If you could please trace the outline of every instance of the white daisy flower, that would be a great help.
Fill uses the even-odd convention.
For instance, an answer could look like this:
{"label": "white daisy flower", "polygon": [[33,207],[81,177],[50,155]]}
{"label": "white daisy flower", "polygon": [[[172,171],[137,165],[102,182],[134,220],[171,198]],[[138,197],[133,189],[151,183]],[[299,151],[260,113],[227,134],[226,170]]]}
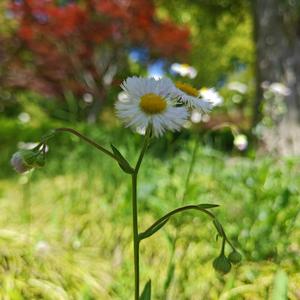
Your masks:
{"label": "white daisy flower", "polygon": [[180,101],[188,107],[195,110],[206,113],[210,111],[212,107],[212,106],[211,102],[203,98],[201,98],[200,92],[192,86],[189,84],[180,82],[176,82],[175,84],[174,91],[174,95],[176,95],[180,100]]}
{"label": "white daisy flower", "polygon": [[283,84],[279,82],[275,82],[269,85],[271,86],[269,86],[270,90],[275,94],[278,94],[284,96],[289,96],[291,94],[291,90],[286,86]]}
{"label": "white daisy flower", "polygon": [[200,95],[205,98],[209,100],[206,101],[209,101],[211,103],[212,107],[218,106],[222,104],[223,102],[223,97],[213,88],[202,88],[200,91]]}
{"label": "white daisy flower", "polygon": [[175,131],[180,129],[188,117],[188,113],[185,107],[175,107],[176,103],[174,100],[173,92],[174,86],[170,79],[164,78],[156,80],[152,78],[131,77],[124,81],[121,86],[126,96],[122,98],[122,101],[117,101],[116,108],[118,117],[125,123],[126,127],[130,127],[136,130],[145,130],[148,126],[152,126],[153,134],[158,137],[162,135],[166,130]]}
{"label": "white daisy flower", "polygon": [[186,76],[192,79],[196,77],[197,75],[197,70],[193,67],[186,64],[173,63],[171,66],[170,70],[184,77]]}

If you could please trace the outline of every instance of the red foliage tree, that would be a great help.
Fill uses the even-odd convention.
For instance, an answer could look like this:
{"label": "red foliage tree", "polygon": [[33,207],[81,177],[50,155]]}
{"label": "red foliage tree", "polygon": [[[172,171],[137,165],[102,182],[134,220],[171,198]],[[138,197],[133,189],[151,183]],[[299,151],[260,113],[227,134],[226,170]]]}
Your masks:
{"label": "red foliage tree", "polygon": [[29,59],[22,58],[17,65],[17,73],[27,75],[20,80],[14,80],[13,84],[28,88],[63,99],[66,91],[71,91],[76,97],[80,97],[85,93],[91,93],[95,100],[90,116],[90,120],[94,120],[106,96],[107,89],[114,81],[115,76],[126,68],[128,52],[130,48],[135,46],[147,48],[153,56],[172,57],[186,54],[189,49],[189,31],[185,28],[176,25],[169,21],[164,22],[156,20],[155,13],[155,7],[152,0],[95,0],[69,1],[64,5],[58,5],[56,1],[50,0],[21,0],[12,2],[10,8],[20,23],[16,35],[20,40],[24,50],[30,53]]}

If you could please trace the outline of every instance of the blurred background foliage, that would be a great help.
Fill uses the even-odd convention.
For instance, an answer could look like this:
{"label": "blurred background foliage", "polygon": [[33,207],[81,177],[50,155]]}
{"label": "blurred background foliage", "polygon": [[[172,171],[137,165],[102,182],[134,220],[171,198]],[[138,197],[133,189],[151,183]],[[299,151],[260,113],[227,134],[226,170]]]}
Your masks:
{"label": "blurred background foliage", "polygon": [[[244,261],[225,277],[216,275],[211,265],[220,248],[211,233],[212,226],[204,216],[193,213],[176,218],[160,233],[142,245],[142,280],[153,279],[154,299],[247,299],[300,300],[299,156],[295,155],[300,139],[290,140],[289,134],[297,132],[299,127],[281,127],[289,112],[298,111],[297,85],[291,78],[298,78],[299,12],[299,2],[290,0],[247,1],[237,0],[130,0],[83,0],[79,1],[1,0],[0,5],[0,207],[0,299],[129,299],[132,295],[131,207],[129,182],[112,163],[75,138],[61,134],[56,141],[50,143],[46,168],[19,176],[14,175],[8,162],[15,149],[30,147],[53,127],[74,127],[104,145],[115,144],[130,161],[134,161],[143,137],[124,129],[115,117],[113,104],[120,95],[120,83],[128,76],[168,76],[173,79],[191,83],[204,93],[210,91],[218,105],[210,115],[193,114],[181,134],[168,134],[152,146],[142,168],[139,191],[140,227],[145,228],[164,213],[180,205],[184,189],[183,182],[187,172],[195,143],[200,140],[185,203],[217,203],[221,205],[216,211],[234,242],[243,254]],[[282,134],[286,150],[293,150],[285,157],[276,142]],[[175,253],[172,247],[177,225],[179,237]],[[268,139],[275,134],[270,143],[274,146],[269,148]]]}
{"label": "blurred background foliage", "polygon": [[[113,1],[85,1],[73,2],[63,1],[56,4],[51,1],[18,1],[10,3],[11,10],[7,11],[7,5],[2,10],[2,20],[7,24],[13,23],[18,25],[2,27],[8,37],[2,44],[5,45],[1,58],[3,69],[1,73],[3,87],[14,89],[0,98],[3,113],[10,113],[9,107],[17,90],[38,92],[44,96],[46,104],[41,104],[48,109],[48,113],[63,119],[87,120],[94,123],[104,104],[110,107],[118,91],[121,80],[128,74],[146,74],[152,66],[152,75],[166,73],[170,75],[170,65],[177,61],[182,64],[187,62],[197,70],[197,76],[193,79],[198,87],[225,86],[232,76],[241,77],[248,84],[252,85],[253,71],[253,49],[251,16],[247,5],[237,2],[233,6],[229,3],[207,2],[199,3],[192,1],[158,1],[154,4],[150,1],[131,1],[129,6],[125,3],[121,5]],[[70,117],[60,112],[59,108],[65,111]]]}
{"label": "blurred background foliage", "polygon": [[158,14],[162,17],[173,18],[180,24],[188,24],[191,31],[191,42],[192,46],[190,52],[189,61],[199,72],[196,79],[200,86],[221,86],[228,81],[228,76],[235,72],[239,73],[252,66],[254,62],[254,45],[252,39],[252,23],[250,5],[249,1],[178,1],[174,0],[168,1],[161,0],[157,3],[161,6]]}

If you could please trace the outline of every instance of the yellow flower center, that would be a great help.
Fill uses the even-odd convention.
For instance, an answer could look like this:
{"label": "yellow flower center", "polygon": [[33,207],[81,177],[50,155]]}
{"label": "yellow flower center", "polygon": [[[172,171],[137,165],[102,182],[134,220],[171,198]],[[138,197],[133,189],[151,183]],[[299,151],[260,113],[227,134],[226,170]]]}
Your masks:
{"label": "yellow flower center", "polygon": [[185,93],[191,96],[198,97],[199,94],[198,90],[194,88],[194,87],[189,84],[180,82],[176,82],[175,84],[177,88],[184,92]]}
{"label": "yellow flower center", "polygon": [[152,93],[150,93],[143,95],[141,98],[140,104],[140,108],[147,114],[157,114],[162,112],[166,109],[167,105],[166,100],[160,96],[156,94]]}

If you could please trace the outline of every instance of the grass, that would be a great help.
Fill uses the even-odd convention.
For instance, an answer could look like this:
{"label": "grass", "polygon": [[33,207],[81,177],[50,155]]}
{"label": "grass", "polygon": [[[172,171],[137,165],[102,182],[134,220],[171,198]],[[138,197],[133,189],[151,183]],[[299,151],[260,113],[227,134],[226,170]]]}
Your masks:
{"label": "grass", "polygon": [[[0,192],[0,299],[106,299],[131,299],[133,295],[133,281],[130,188],[130,177],[120,172],[115,163],[73,137],[61,135],[56,142],[51,142],[48,162],[45,168],[20,176],[15,175],[5,166],[1,175]],[[178,226],[179,237],[174,257],[175,271],[166,299],[216,299],[225,300],[252,299],[276,299],[273,292],[283,280],[275,280],[276,274],[285,274],[288,278],[288,299],[299,299],[300,291],[299,255],[300,249],[299,187],[300,183],[299,158],[253,157],[240,156],[235,153],[225,154],[201,143],[184,204],[215,203],[222,205],[216,212],[234,243],[244,255],[244,261],[225,276],[216,275],[211,265],[212,261],[219,253],[220,241],[215,241],[215,231],[209,219],[200,213],[193,212],[174,218],[164,229],[142,243],[141,250],[142,286],[150,277],[153,283],[154,299],[161,299],[166,272],[172,249],[170,242]],[[140,230],[144,229],[169,210],[180,206],[193,145],[194,138],[167,136],[167,142],[159,141],[150,149],[142,166],[138,192],[139,196]],[[135,161],[141,140],[125,129],[108,129],[77,125],[86,134],[107,145],[112,141],[130,161]],[[8,156],[24,132],[26,141],[41,134],[39,129],[31,129],[32,135],[28,135],[28,128],[18,128],[18,134],[4,139],[8,147],[0,150],[3,164],[7,164]]]}

